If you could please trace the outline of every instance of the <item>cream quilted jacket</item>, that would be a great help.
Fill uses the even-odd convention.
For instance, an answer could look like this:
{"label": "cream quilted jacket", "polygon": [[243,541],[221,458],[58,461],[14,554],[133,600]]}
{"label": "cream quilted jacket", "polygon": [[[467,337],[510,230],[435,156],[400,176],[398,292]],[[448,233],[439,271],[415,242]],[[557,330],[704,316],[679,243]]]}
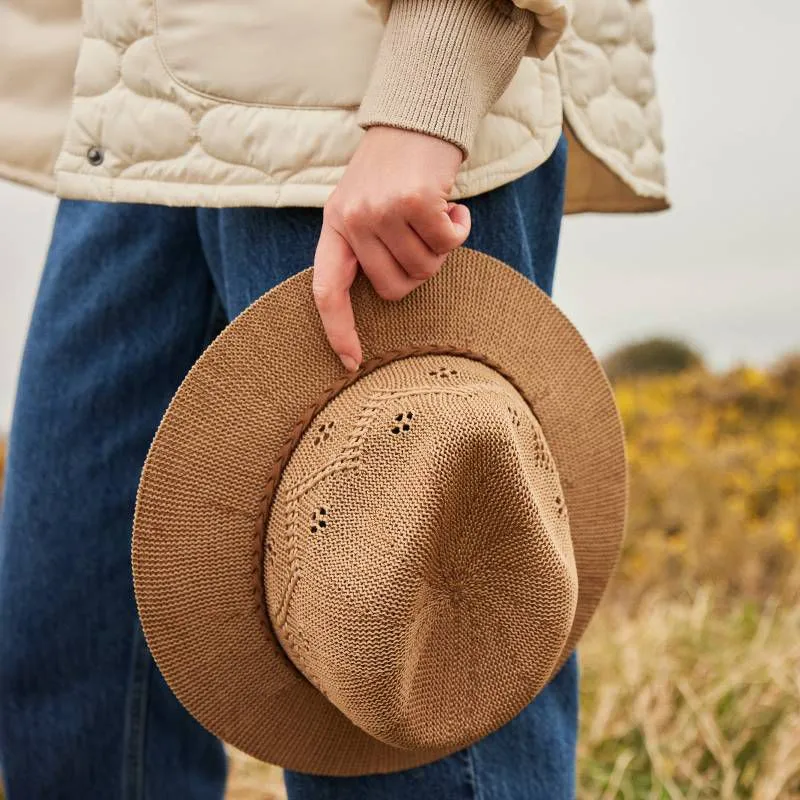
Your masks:
{"label": "cream quilted jacket", "polygon": [[[82,16],[79,0],[0,0],[0,176],[75,198],[185,205],[322,206],[343,172],[362,134],[358,114],[382,39],[389,0],[114,0],[83,0]],[[628,211],[666,208],[660,117],[652,71],[652,21],[646,0],[572,0],[571,23],[554,52],[542,59],[562,33],[539,14],[528,51],[504,92],[480,120],[457,180],[453,198],[474,195],[503,184],[538,166],[550,155],[564,126],[571,143],[567,211]],[[536,12],[553,0],[514,0],[518,7]]]}

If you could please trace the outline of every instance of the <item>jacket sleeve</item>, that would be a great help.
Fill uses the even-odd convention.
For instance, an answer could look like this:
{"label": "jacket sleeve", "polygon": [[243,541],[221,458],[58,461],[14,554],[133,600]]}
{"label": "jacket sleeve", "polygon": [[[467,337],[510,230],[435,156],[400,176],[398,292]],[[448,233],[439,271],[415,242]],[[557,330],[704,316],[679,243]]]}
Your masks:
{"label": "jacket sleeve", "polygon": [[567,27],[569,20],[569,14],[564,0],[512,0],[516,6],[529,12],[534,15],[534,25],[531,38],[528,43],[525,55],[542,59],[546,58],[554,49]]}
{"label": "jacket sleeve", "polygon": [[479,123],[511,81],[524,56],[546,58],[555,46],[567,24],[567,12],[562,0],[398,0],[369,0],[385,19],[385,31],[357,119],[362,128],[384,125],[427,133],[449,141],[458,146],[467,158]]}

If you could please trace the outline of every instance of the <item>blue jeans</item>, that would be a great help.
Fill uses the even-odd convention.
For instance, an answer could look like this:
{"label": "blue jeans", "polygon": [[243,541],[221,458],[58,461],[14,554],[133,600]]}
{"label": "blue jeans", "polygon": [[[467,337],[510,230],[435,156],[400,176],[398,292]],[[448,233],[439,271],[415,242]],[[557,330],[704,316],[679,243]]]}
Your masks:
{"label": "blue jeans", "polygon": [[[169,399],[196,358],[222,326],[266,290],[312,262],[321,222],[320,208],[198,210],[64,201],[60,206],[24,353],[12,430],[0,534],[0,767],[10,800],[160,800],[221,800],[225,778],[225,757],[221,744],[190,717],[167,688],[146,647],[136,617],[129,558],[131,523],[139,472],[152,437]],[[413,798],[505,800],[573,798],[577,715],[577,668],[574,655],[547,688],[509,725],[470,748],[430,765],[398,774],[342,779],[286,774],[290,800]],[[510,262],[550,292],[559,236],[566,152],[563,143],[545,165],[511,183],[466,201],[472,213],[473,231],[467,244]]]}

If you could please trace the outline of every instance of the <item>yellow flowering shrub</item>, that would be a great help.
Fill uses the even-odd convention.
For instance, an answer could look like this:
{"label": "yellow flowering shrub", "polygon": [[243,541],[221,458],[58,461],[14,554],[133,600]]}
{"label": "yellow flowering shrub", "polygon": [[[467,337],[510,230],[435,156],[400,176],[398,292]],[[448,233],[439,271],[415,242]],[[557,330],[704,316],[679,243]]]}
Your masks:
{"label": "yellow flowering shrub", "polygon": [[630,517],[624,552],[614,590],[635,595],[653,588],[674,593],[701,585],[713,585],[723,594],[758,597],[782,592],[800,555],[800,385],[789,366],[772,373],[745,367],[720,376],[694,370],[677,376],[623,380],[615,389],[626,431],[631,487]]}

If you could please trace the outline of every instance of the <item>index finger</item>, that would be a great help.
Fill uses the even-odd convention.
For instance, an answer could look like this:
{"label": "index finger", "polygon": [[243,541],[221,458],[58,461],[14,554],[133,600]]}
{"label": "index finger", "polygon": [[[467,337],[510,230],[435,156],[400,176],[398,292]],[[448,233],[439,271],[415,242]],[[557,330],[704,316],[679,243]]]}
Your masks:
{"label": "index finger", "polygon": [[358,271],[358,262],[347,241],[334,229],[324,221],[315,254],[312,287],[315,302],[328,340],[346,368],[351,371],[357,369],[362,360],[362,351],[356,330],[354,316],[349,291]]}

